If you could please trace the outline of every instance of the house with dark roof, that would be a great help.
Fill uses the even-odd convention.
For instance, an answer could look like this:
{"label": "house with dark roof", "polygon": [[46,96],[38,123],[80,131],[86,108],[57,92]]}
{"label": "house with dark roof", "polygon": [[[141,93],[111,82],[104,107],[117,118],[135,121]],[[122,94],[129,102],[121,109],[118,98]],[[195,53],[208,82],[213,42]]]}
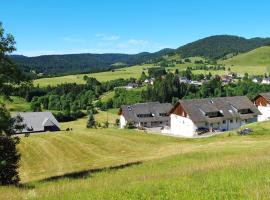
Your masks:
{"label": "house with dark roof", "polygon": [[227,97],[211,98],[201,99],[185,100],[181,100],[172,108],[170,112],[171,130],[171,134],[176,135],[180,135],[189,137],[193,137],[202,133],[202,132],[225,131],[235,129],[245,124],[255,122],[257,121],[257,116],[261,114],[254,104],[245,96],[237,96],[235,97]]}
{"label": "house with dark roof", "polygon": [[12,117],[16,117],[19,116],[23,118],[22,124],[26,126],[25,127],[22,131],[22,133],[30,133],[41,132],[52,131],[50,132],[56,131],[60,131],[60,125],[58,121],[56,119],[51,112],[17,112],[15,113],[11,113]]}
{"label": "house with dark roof", "polygon": [[139,128],[140,127],[149,127],[147,128],[156,127],[160,127],[169,126],[169,124],[170,118],[168,114],[172,107],[171,104],[167,103],[151,102],[147,102],[149,103],[139,103],[132,105],[122,105],[119,111],[120,119],[120,128],[124,128],[128,122],[132,123],[135,127]]}
{"label": "house with dark roof", "polygon": [[253,101],[256,106],[261,113],[262,114],[258,116],[258,121],[263,121],[270,120],[270,92],[268,93],[261,93],[256,97],[255,98]]}

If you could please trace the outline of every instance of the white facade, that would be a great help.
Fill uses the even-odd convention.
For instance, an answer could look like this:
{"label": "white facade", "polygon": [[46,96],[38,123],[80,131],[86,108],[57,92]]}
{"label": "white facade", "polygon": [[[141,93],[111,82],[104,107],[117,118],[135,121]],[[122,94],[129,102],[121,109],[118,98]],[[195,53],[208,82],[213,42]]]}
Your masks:
{"label": "white facade", "polygon": [[[171,120],[171,134],[173,135],[177,135],[187,137],[192,137],[197,136],[197,132],[196,132],[198,128],[206,128],[210,130],[222,131],[226,131],[236,129],[245,124],[250,123],[257,121],[257,118],[251,118],[246,120],[232,119],[223,120],[222,122],[214,123],[202,123],[204,122],[199,123],[195,123],[190,119],[188,117],[184,117],[174,114],[170,114]],[[270,108],[269,106],[269,110],[270,112]]]}
{"label": "white facade", "polygon": [[174,135],[178,135],[187,137],[191,137],[195,136],[197,127],[193,122],[193,121],[188,118],[180,116],[175,114],[172,114],[170,115],[171,119],[171,134]]}
{"label": "white facade", "polygon": [[127,123],[127,122],[123,115],[120,115],[120,127],[121,129],[125,128],[125,127]]}
{"label": "white facade", "polygon": [[268,103],[267,106],[258,106],[258,110],[263,114],[258,116],[258,120],[259,122],[262,121],[270,120],[270,106]]}
{"label": "white facade", "polygon": [[270,78],[265,78],[262,80],[262,84],[268,84],[269,86],[270,82]]}

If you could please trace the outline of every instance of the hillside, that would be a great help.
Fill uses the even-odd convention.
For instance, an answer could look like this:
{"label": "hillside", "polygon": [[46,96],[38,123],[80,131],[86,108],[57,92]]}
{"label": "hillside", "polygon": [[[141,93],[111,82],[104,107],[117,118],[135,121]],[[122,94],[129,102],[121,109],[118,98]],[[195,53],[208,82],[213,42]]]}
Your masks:
{"label": "hillside", "polygon": [[[10,57],[26,72],[34,71],[38,74],[41,73],[46,76],[54,76],[97,72],[106,71],[112,69],[136,65],[155,60],[159,60],[166,55],[177,55],[183,58],[192,57],[202,57],[215,60],[223,57],[229,54],[234,54],[247,52],[256,48],[270,44],[270,38],[259,38],[247,39],[242,37],[226,35],[220,35],[216,36],[213,36],[198,40],[194,42],[185,45],[176,49],[166,49],[153,53],[149,53],[145,52],[133,55],[123,54],[92,54],[88,53],[84,54],[51,55],[47,55],[34,57],[28,57],[15,55]],[[176,60],[182,60],[178,58]]]}
{"label": "hillside", "polygon": [[223,61],[220,62],[228,66],[244,67],[242,68],[244,71],[245,67],[253,67],[255,72],[258,68],[262,68],[263,67],[267,69],[266,72],[268,71],[269,73],[270,65],[270,46],[264,46],[266,47],[261,47],[246,53],[240,54],[238,55]]}
{"label": "hillside", "polygon": [[156,199],[268,199],[270,190],[268,178],[270,174],[269,151],[270,145],[269,122],[249,125],[256,132],[248,136],[238,136],[233,132],[209,138],[195,139],[183,139],[142,133],[131,130],[105,129],[87,129],[83,126],[87,121],[83,119],[78,121],[62,124],[62,128],[73,127],[73,131],[54,134],[39,134],[22,139],[19,148],[22,155],[20,174],[24,184],[20,187],[0,187],[0,199],[57,199],[61,198],[66,199],[147,199],[151,197]]}
{"label": "hillside", "polygon": [[218,59],[223,57],[227,55],[227,54],[236,53],[247,52],[256,48],[270,44],[270,38],[257,38],[247,39],[242,37],[226,35],[216,35],[218,36],[213,36],[202,39],[185,45],[175,50],[179,53],[184,57],[189,57],[200,56],[212,59]]}
{"label": "hillside", "polygon": [[90,73],[104,71],[121,67],[125,66],[129,66],[139,64],[147,61],[167,54],[173,50],[170,49],[164,49],[155,53],[151,53],[145,52],[137,54],[132,55],[126,54],[90,54],[91,53],[83,54],[77,54],[55,55],[47,55],[34,57],[30,57],[15,55],[11,56],[14,62],[18,64],[23,71],[27,72],[31,71],[35,71],[37,74],[41,73],[48,76],[62,75],[84,73]]}

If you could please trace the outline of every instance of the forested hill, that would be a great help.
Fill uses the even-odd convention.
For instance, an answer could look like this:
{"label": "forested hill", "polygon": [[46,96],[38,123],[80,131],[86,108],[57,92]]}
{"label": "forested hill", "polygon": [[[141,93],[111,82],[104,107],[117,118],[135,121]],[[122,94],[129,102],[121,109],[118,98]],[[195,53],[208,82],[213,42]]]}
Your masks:
{"label": "forested hill", "polygon": [[17,56],[11,56],[14,61],[26,72],[33,71],[37,73],[42,73],[46,76],[65,75],[69,74],[86,73],[105,71],[110,69],[139,64],[155,59],[159,58],[164,55],[171,53],[179,53],[183,58],[188,57],[199,56],[211,59],[218,59],[223,57],[228,54],[235,54],[247,52],[262,46],[270,45],[270,38],[258,38],[246,39],[242,37],[225,35],[218,35],[205,38],[185,45],[176,49],[164,49],[155,53],[149,53],[145,52],[131,55],[127,54],[77,54],[55,55],[49,55],[33,57]]}
{"label": "forested hill", "polygon": [[145,52],[137,54],[129,55],[131,54],[92,54],[88,53],[84,54],[76,54],[54,55],[48,55],[33,57],[29,57],[18,55],[12,55],[11,57],[19,66],[21,68],[26,72],[29,72],[30,70],[35,71],[38,73],[42,73],[45,75],[61,75],[82,73],[86,73],[103,71],[118,67],[129,66],[139,64],[155,58],[156,58],[174,51],[175,50],[169,49],[164,49],[155,53],[151,53]]}
{"label": "forested hill", "polygon": [[264,46],[270,45],[270,38],[257,38],[247,39],[242,37],[226,35],[216,35],[218,36],[213,36],[198,40],[194,42],[190,43],[178,48],[176,51],[182,55],[182,57],[188,57],[199,56],[208,58],[213,59],[218,59],[232,53],[242,53],[250,51],[259,47]]}

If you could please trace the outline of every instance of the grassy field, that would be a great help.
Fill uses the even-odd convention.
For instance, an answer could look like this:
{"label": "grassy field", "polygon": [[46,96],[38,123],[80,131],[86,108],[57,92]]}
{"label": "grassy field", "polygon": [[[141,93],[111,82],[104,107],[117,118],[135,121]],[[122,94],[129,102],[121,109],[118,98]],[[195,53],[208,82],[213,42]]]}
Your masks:
{"label": "grassy field", "polygon": [[232,71],[239,72],[243,72],[242,73],[246,72],[250,74],[260,74],[269,73],[270,71],[270,47],[268,46],[266,47],[261,47],[252,51],[246,53],[240,54],[229,59],[222,61],[221,62],[221,63],[227,65],[225,66],[231,67]]}
{"label": "grassy field", "polygon": [[11,187],[0,187],[0,199],[208,199],[268,199],[270,194],[270,186],[269,182],[270,172],[270,137],[270,122],[251,125],[255,132],[248,136],[238,136],[233,132],[209,138],[197,139],[185,139],[148,134],[132,130],[104,129],[85,129],[86,118],[77,121],[62,124],[62,128],[73,127],[73,131],[54,134],[44,134],[34,135],[27,138],[22,138],[19,148],[22,155],[20,173],[23,185],[19,188]]}
{"label": "grassy field", "polygon": [[84,76],[86,75],[90,77],[93,77],[102,82],[103,82],[120,78],[124,78],[125,79],[133,77],[135,78],[139,78],[142,72],[143,71],[147,72],[147,68],[152,66],[142,65],[144,66],[135,66],[127,68],[122,68],[117,70],[113,72],[111,71],[96,73],[90,74],[86,74],[72,75],[57,77],[51,78],[47,78],[39,79],[34,81],[34,84],[42,87],[50,85],[55,85],[63,83],[76,83],[81,84],[85,83],[83,79]]}
{"label": "grassy field", "polygon": [[0,103],[4,103],[6,106],[8,110],[13,111],[22,112],[29,111],[31,110],[30,105],[30,103],[26,102],[26,100],[22,98],[18,97],[11,97],[11,101],[3,98],[3,97],[0,96]]}

